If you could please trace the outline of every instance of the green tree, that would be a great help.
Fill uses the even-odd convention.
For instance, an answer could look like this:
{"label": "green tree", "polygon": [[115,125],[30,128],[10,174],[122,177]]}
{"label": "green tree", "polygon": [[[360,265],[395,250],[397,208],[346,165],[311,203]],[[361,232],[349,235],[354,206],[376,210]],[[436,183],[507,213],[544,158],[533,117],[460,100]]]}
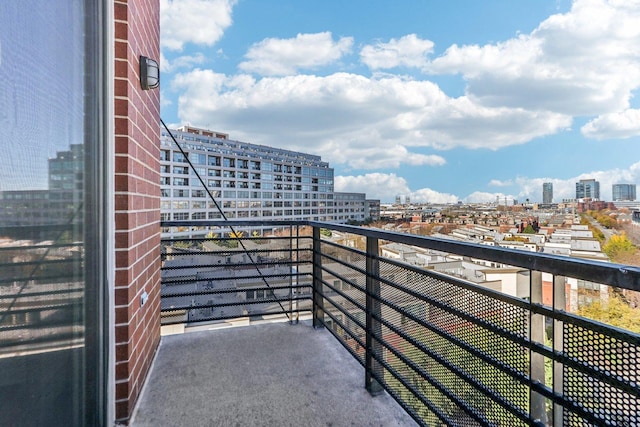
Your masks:
{"label": "green tree", "polygon": [[523,229],[522,233],[525,234],[535,234],[535,230],[533,228],[531,224],[529,224]]}
{"label": "green tree", "polygon": [[635,253],[637,249],[629,239],[623,232],[622,234],[613,235],[609,240],[603,247],[603,251],[609,258],[615,262],[618,259],[622,258],[627,257]]}
{"label": "green tree", "polygon": [[578,309],[577,314],[609,325],[625,329],[633,332],[640,333],[640,309],[634,309],[620,297],[614,295],[609,297],[606,301],[601,300],[595,301]]}
{"label": "green tree", "polygon": [[610,216],[605,214],[602,214],[597,216],[596,220],[603,226],[607,228],[617,228],[618,224],[616,219]]}

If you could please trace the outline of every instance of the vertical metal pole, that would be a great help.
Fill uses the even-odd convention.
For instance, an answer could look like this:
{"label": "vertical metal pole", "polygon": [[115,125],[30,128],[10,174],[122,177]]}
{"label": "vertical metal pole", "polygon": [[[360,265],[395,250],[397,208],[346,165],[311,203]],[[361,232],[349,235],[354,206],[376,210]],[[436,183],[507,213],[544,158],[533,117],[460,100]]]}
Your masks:
{"label": "vertical metal pole", "polygon": [[[544,396],[532,390],[530,391],[530,415],[535,420],[547,425],[546,401]],[[531,349],[530,354],[530,379],[532,383],[537,382],[545,385],[545,357]],[[529,329],[530,339],[532,343],[545,344],[545,327],[544,316],[539,314],[534,314],[532,310],[530,312],[530,325]],[[542,273],[539,271],[530,271],[530,300],[531,304],[542,304],[543,300]]]}
{"label": "vertical metal pole", "polygon": [[296,311],[295,316],[295,323],[299,323],[299,318],[300,314],[299,309],[299,287],[298,289],[299,282],[298,278],[299,268],[300,244],[300,225],[296,225],[296,229],[295,250],[293,254],[295,261],[293,284],[295,287],[295,293],[294,306]]}
{"label": "vertical metal pole", "polygon": [[374,355],[381,359],[382,351],[381,345],[374,337],[382,340],[382,332],[381,323],[373,317],[381,318],[380,291],[379,275],[380,271],[378,255],[378,238],[367,237],[366,244],[367,255],[366,264],[366,341],[365,364],[365,387],[370,394],[375,395],[381,393],[383,389],[379,382],[375,378],[376,374],[379,378],[382,376],[382,367],[376,360]]}
{"label": "vertical metal pole", "polygon": [[313,328],[320,328],[324,326],[324,309],[322,293],[322,265],[320,232],[320,228],[316,226],[313,226]]}
{"label": "vertical metal pole", "polygon": [[[554,276],[553,287],[553,308],[554,312],[561,311],[566,311],[566,278],[562,276]],[[559,353],[564,352],[564,321],[554,319],[553,328],[553,346],[554,352]],[[564,367],[562,363],[554,361],[553,366],[553,392],[560,395],[564,394]],[[554,403],[553,418],[553,425],[559,427],[563,425],[563,406]]]}
{"label": "vertical metal pole", "polygon": [[293,253],[293,227],[294,226],[290,225],[289,236],[290,234],[289,245],[289,285],[288,283],[289,291],[289,323],[292,324],[294,323],[293,314],[293,279],[294,267],[293,262],[294,264]]}

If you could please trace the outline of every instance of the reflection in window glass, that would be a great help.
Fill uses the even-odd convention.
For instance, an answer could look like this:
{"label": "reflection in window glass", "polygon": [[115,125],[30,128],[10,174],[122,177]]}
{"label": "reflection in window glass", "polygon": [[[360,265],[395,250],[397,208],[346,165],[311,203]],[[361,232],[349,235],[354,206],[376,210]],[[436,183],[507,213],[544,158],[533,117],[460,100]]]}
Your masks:
{"label": "reflection in window glass", "polygon": [[[89,138],[86,129],[93,129],[96,116],[84,103],[85,99],[95,99],[97,92],[84,86],[98,71],[85,65],[85,35],[93,35],[97,28],[85,28],[85,16],[96,16],[95,11],[90,12],[83,7],[99,3],[73,0],[1,0],[0,8],[0,126],[2,130],[0,168],[3,172],[0,182],[0,397],[0,425],[80,425],[86,422],[85,413],[94,412],[94,407],[86,407],[95,391],[88,380],[94,373],[89,362],[95,349],[85,349],[85,332],[94,328],[87,313],[92,313],[98,290],[91,286],[95,239],[90,237],[99,213],[87,211],[86,206],[95,206],[96,195],[86,190],[88,177],[97,174],[92,165],[85,164],[85,159],[95,159],[100,143],[93,132]],[[100,54],[94,49],[90,55]]]}

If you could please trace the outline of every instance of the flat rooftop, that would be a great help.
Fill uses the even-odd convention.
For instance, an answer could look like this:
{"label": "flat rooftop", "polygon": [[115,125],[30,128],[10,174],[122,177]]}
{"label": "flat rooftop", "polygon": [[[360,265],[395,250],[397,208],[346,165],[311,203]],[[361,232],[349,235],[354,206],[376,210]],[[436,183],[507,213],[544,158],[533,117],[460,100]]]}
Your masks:
{"label": "flat rooftop", "polygon": [[417,426],[416,422],[385,392],[375,397],[366,392],[364,367],[325,329],[314,329],[307,320],[298,324],[280,323],[266,323],[248,326],[197,331],[162,337],[158,352],[131,422],[131,426],[301,426]]}

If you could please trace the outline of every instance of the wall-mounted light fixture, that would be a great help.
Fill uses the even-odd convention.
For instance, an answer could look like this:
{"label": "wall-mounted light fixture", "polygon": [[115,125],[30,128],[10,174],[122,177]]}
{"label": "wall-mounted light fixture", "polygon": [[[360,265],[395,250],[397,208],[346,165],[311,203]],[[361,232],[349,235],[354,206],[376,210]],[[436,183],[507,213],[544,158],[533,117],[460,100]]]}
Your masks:
{"label": "wall-mounted light fixture", "polygon": [[158,63],[154,60],[144,56],[140,56],[140,80],[142,89],[145,90],[154,89],[158,87],[160,82],[160,72]]}

